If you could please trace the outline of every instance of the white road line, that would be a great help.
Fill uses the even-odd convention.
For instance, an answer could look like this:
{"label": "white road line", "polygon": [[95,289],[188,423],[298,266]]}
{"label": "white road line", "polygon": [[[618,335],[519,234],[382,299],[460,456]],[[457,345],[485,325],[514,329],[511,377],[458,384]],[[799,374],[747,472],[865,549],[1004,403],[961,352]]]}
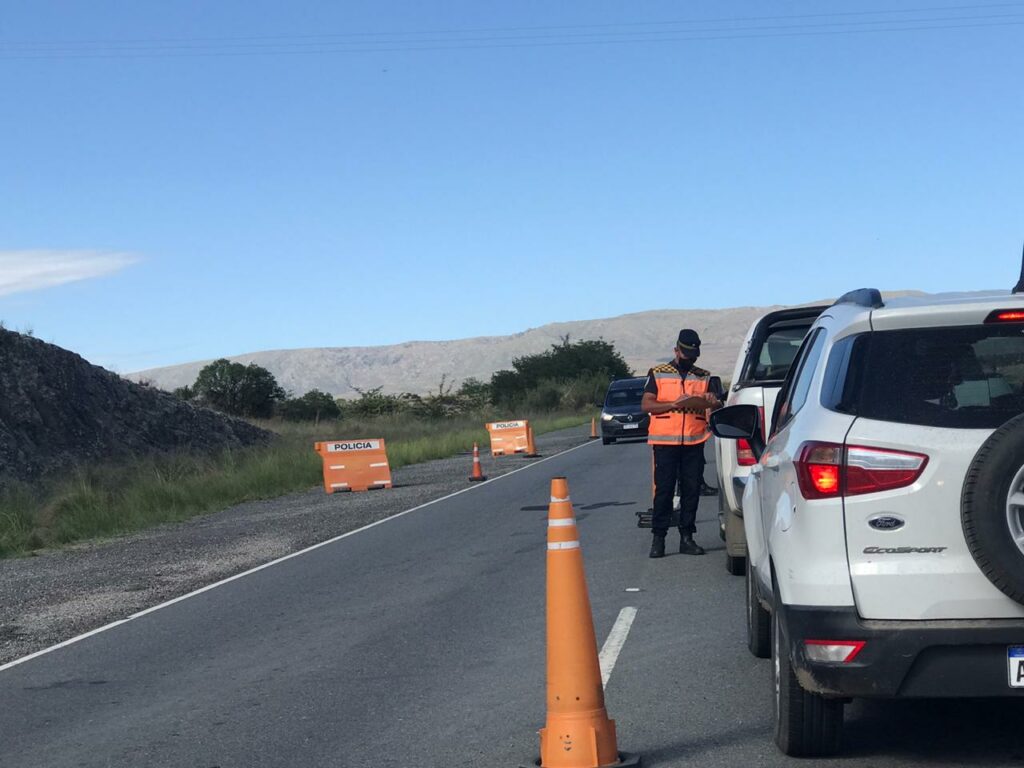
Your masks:
{"label": "white road line", "polygon": [[599,661],[602,674],[602,685],[606,687],[637,613],[638,609],[634,607],[623,607],[599,655]]}
{"label": "white road line", "polygon": [[540,459],[503,475],[498,476],[379,520],[357,529],[316,544],[227,578],[165,602],[138,612],[124,619],[118,620],[54,645],[4,664],[0,665],[1,672],[57,650],[71,645],[131,621],[265,569],[367,530],[410,513],[449,499],[534,467],[580,448],[595,444],[589,441],[544,458]]}

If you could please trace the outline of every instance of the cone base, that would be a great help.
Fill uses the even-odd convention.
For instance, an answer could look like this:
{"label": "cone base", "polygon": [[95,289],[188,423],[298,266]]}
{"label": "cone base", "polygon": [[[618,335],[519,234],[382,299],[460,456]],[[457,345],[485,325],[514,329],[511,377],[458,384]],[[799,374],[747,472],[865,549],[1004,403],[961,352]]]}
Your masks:
{"label": "cone base", "polygon": [[[602,766],[599,768],[639,768],[642,764],[642,757],[638,754],[619,752],[619,761],[608,766]],[[542,765],[540,757],[533,762],[521,765],[517,768],[538,768]]]}
{"label": "cone base", "polygon": [[473,478],[472,476],[467,479],[471,482],[478,482],[487,480],[486,476],[474,477]]}

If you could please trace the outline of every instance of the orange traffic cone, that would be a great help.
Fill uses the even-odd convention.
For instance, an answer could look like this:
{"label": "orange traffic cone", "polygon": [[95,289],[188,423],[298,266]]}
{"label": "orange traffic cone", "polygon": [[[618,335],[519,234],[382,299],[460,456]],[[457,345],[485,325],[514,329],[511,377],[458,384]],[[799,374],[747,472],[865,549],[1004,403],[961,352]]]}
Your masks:
{"label": "orange traffic cone", "polygon": [[552,478],[547,553],[547,726],[540,731],[541,767],[546,768],[586,768],[640,766],[639,756],[620,754],[617,747],[615,725],[607,716],[595,634],[575,518],[565,478]]}
{"label": "orange traffic cone", "polygon": [[597,439],[599,436],[597,432],[596,418],[592,417],[590,439]]}
{"label": "orange traffic cone", "polygon": [[483,481],[487,479],[482,472],[478,446],[474,441],[473,450],[473,464],[472,473],[468,480],[472,482]]}
{"label": "orange traffic cone", "polygon": [[532,425],[527,425],[527,442],[526,451],[523,457],[530,458],[536,458],[540,456],[535,447],[534,436]]}

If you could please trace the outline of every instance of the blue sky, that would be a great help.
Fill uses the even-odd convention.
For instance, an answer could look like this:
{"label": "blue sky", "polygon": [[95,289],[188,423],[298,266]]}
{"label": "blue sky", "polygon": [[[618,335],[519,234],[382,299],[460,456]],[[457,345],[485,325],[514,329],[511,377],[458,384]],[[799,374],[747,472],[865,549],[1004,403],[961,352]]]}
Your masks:
{"label": "blue sky", "polygon": [[827,297],[861,285],[934,291],[1009,288],[1017,280],[1024,229],[1024,3],[910,0],[844,3],[815,0],[690,0],[686,2],[187,2],[58,2],[6,0],[0,23],[0,319],[120,372],[272,348],[367,345],[512,333],[554,321],[597,318],[652,309],[794,303]]}

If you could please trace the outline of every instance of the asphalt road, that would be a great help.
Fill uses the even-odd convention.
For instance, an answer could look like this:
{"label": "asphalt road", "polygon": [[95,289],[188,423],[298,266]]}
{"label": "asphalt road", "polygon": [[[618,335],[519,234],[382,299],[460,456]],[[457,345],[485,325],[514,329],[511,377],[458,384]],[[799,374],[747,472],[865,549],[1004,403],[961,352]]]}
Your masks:
{"label": "asphalt road", "polygon": [[[702,501],[698,540],[711,550],[707,557],[646,558],[650,533],[635,527],[635,512],[650,505],[650,459],[646,445],[594,442],[187,599],[0,673],[0,766],[7,768],[113,767],[254,768],[265,766],[438,766],[517,766],[535,757],[544,716],[544,564],[549,478],[567,475],[578,519],[600,645],[623,607],[639,609],[607,688],[608,712],[617,720],[620,749],[642,753],[646,766],[766,766],[808,764],[782,757],[771,742],[769,668],[745,650],[742,621],[743,583],[725,573],[713,498]],[[855,703],[848,708],[844,758],[814,765],[877,766],[958,765],[1024,765],[1024,701]]]}

